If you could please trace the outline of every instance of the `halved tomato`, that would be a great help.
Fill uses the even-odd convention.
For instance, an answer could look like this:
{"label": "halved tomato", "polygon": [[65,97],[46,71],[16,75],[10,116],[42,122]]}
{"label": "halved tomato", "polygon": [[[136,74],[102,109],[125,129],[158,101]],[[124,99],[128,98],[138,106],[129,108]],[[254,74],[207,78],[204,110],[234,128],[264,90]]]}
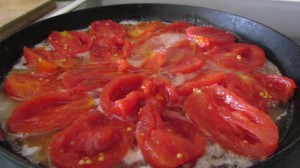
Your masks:
{"label": "halved tomato", "polygon": [[163,70],[165,70],[173,74],[180,73],[187,73],[194,72],[200,69],[203,65],[204,64],[202,52],[199,48],[188,40],[183,40],[178,42],[172,46],[166,49],[166,50],[163,55],[164,55],[164,63],[162,66]]}
{"label": "halved tomato", "polygon": [[48,92],[29,100],[25,101],[21,103],[15,108],[7,122],[7,127],[9,132],[14,133],[43,133],[61,129],[71,124],[80,114],[88,112],[94,109],[94,100],[90,97],[84,94],[77,95],[71,94],[67,92]]}
{"label": "halved tomato", "polygon": [[260,94],[261,97],[266,97],[274,101],[285,102],[289,101],[293,94],[296,87],[296,85],[294,81],[291,78],[278,75],[274,74],[267,74],[256,72],[254,75],[255,79],[265,88],[264,93],[265,94],[261,93]]}
{"label": "halved tomato", "polygon": [[124,75],[117,78],[108,83],[103,89],[100,96],[100,101],[101,107],[105,113],[107,113],[109,116],[116,115],[125,119],[131,120],[135,120],[139,107],[139,104],[143,96],[138,90],[142,84],[143,80],[144,80],[144,76],[140,74],[127,74],[129,75]]}
{"label": "halved tomato", "polygon": [[266,60],[264,51],[259,47],[255,45],[243,43],[233,43],[225,45],[221,46],[218,46],[209,51],[209,57],[218,65],[222,67],[238,70],[255,70],[260,68],[264,66],[265,60]]}
{"label": "halved tomato", "polygon": [[30,99],[41,94],[45,92],[58,90],[62,88],[62,86],[60,82],[57,78],[57,74],[51,74],[42,72],[34,71],[12,71],[7,75],[3,84],[4,93],[14,99],[22,101],[25,100]]}
{"label": "halved tomato", "polygon": [[[126,35],[126,30],[122,25],[111,20],[98,20],[100,21],[95,21],[91,23],[90,28],[88,32],[89,35],[93,37],[93,38],[101,41],[102,40],[109,40],[113,42],[115,42],[122,41],[123,39]],[[98,43],[99,46],[105,47],[109,44],[101,44],[101,45]]]}
{"label": "halved tomato", "polygon": [[187,27],[186,32],[188,38],[195,42],[200,46],[206,48],[210,48],[216,45],[222,45],[235,42],[235,36],[232,34],[224,30],[209,26],[192,26],[188,28]]}
{"label": "halved tomato", "polygon": [[128,150],[133,146],[133,134],[135,129],[132,124],[116,119],[109,120],[106,116],[99,112],[88,112],[83,114],[71,125],[64,130],[55,135],[49,145],[49,154],[51,162],[55,167],[65,168],[76,167],[100,168],[99,167],[107,168],[116,166],[122,163],[122,158],[126,155]]}
{"label": "halved tomato", "polygon": [[292,79],[285,77],[273,74],[266,74],[258,72],[247,72],[238,71],[234,72],[227,73],[224,84],[226,88],[230,89],[234,92],[239,96],[252,105],[255,106],[264,111],[267,111],[267,104],[270,102],[287,102],[292,96],[296,87],[296,85]]}
{"label": "halved tomato", "polygon": [[198,89],[204,86],[208,86],[209,85],[223,83],[225,79],[225,73],[220,71],[208,70],[204,71],[203,71],[194,78],[187,81],[181,85],[176,88],[177,91],[179,95],[183,96],[187,96],[192,93],[194,88]]}
{"label": "halved tomato", "polygon": [[51,73],[56,72],[60,69],[67,69],[75,66],[79,61],[79,59],[67,57],[64,55],[60,54],[55,51],[51,50],[46,50],[43,48],[30,48],[24,47],[23,50],[24,57],[26,61],[27,66],[28,66],[39,71]]}
{"label": "halved tomato", "polygon": [[144,39],[146,38],[152,34],[166,26],[166,24],[159,21],[145,21],[147,22],[142,22],[135,25],[131,25],[127,30],[127,35],[130,39],[137,40]]}
{"label": "halved tomato", "polygon": [[193,122],[208,133],[213,141],[219,144],[226,149],[230,150],[238,154],[249,157],[256,160],[265,158],[275,152],[278,147],[278,140],[279,136],[277,126],[267,114],[244,101],[231,91],[219,85],[213,85],[211,86],[203,87],[198,90],[196,90],[184,100],[183,108]]}
{"label": "halved tomato", "polygon": [[180,21],[176,21],[178,22],[174,22],[170,24],[169,24],[163,28],[160,32],[170,32],[185,33],[186,29],[192,26],[192,24],[188,22]]}
{"label": "halved tomato", "polygon": [[104,87],[108,82],[117,77],[123,74],[124,73],[118,72],[118,68],[116,65],[110,64],[103,64],[97,63],[99,64],[89,64],[77,67],[67,71],[62,74],[61,77],[62,83],[65,88],[80,91],[88,91],[93,89],[100,88]]}
{"label": "halved tomato", "polygon": [[[263,81],[259,81],[254,78],[253,73],[240,71],[235,71],[237,72],[231,72],[226,74],[224,85],[224,86],[232,91],[247,102],[248,103],[258,108],[263,111],[267,112],[267,102],[270,102],[270,96],[268,96],[268,91],[263,87],[262,82]],[[267,93],[265,97],[263,93]]]}
{"label": "halved tomato", "polygon": [[93,40],[86,32],[80,31],[64,31],[60,32],[54,31],[48,36],[48,40],[51,46],[58,52],[67,56],[73,56],[76,54],[87,51],[91,49],[93,45]]}
{"label": "halved tomato", "polygon": [[[136,137],[138,144],[147,163],[154,167],[176,167],[185,164],[189,162],[194,161],[199,157],[202,156],[205,150],[205,139],[202,134],[196,131],[196,129],[191,129],[187,130],[191,133],[181,134],[181,132],[176,128],[170,127],[161,120],[160,114],[164,109],[159,104],[159,103],[152,99],[148,101],[146,105],[143,107],[139,113],[139,120],[138,118]],[[193,136],[183,136],[188,134]]]}

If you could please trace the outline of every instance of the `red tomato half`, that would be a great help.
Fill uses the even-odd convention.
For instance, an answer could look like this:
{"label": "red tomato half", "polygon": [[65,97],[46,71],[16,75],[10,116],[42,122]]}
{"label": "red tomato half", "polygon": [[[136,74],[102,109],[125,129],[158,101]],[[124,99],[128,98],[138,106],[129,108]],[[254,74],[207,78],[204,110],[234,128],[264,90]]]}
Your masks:
{"label": "red tomato half", "polygon": [[[157,102],[152,100],[148,101],[146,105],[142,109],[139,113],[139,117],[137,125],[137,130],[136,137],[138,144],[147,163],[154,167],[162,167],[166,168],[171,167],[176,167],[195,160],[204,154],[206,144],[205,139],[202,134],[196,131],[190,123],[184,123],[189,121],[183,121],[179,120],[180,126],[184,125],[190,128],[185,133],[181,134],[181,128],[177,129],[177,126],[172,127],[168,127],[168,124],[177,124],[176,120],[166,119],[169,123],[167,124],[162,121],[159,113],[164,110]],[[174,121],[175,123],[171,123]]]}
{"label": "red tomato half", "polygon": [[65,88],[80,91],[88,91],[93,89],[100,88],[104,87],[108,82],[117,77],[123,74],[119,72],[118,71],[118,67],[114,65],[108,64],[89,64],[74,68],[65,72],[61,75],[62,83]]}
{"label": "red tomato half", "polygon": [[164,55],[164,63],[162,66],[163,69],[173,74],[178,73],[187,73],[194,72],[198,70],[203,66],[204,62],[202,58],[203,56],[201,52],[198,47],[189,41],[187,40],[182,40],[184,41],[180,41],[171,47],[169,47],[163,55]]}
{"label": "red tomato half", "polygon": [[133,143],[133,138],[134,126],[126,122],[114,119],[110,120],[105,116],[99,112],[89,112],[84,114],[83,114],[71,125],[64,130],[54,136],[49,146],[49,154],[51,162],[55,167],[64,168],[77,167],[100,168],[108,168],[116,166],[121,163],[123,158],[127,153],[128,149],[132,147]]}
{"label": "red tomato half", "polygon": [[192,79],[187,81],[183,84],[177,87],[176,89],[179,95],[186,96],[187,96],[192,93],[194,88],[201,88],[201,87],[224,82],[225,76],[224,72],[218,71],[214,71],[210,70],[212,71],[205,71],[201,72],[198,76]]}
{"label": "red tomato half", "polygon": [[[92,22],[88,33],[91,36],[95,39],[99,39],[99,40],[103,39],[111,40],[115,42],[117,42],[120,40],[122,41],[123,39],[126,35],[126,30],[122,25],[111,20],[98,20],[100,21],[96,21]],[[103,44],[104,47],[107,44]]]}
{"label": "red tomato half", "polygon": [[139,89],[144,79],[144,76],[139,74],[127,74],[129,75],[124,75],[109,82],[103,89],[100,96],[100,103],[102,108],[104,112],[111,116],[116,115],[124,118],[125,119],[134,120],[136,114],[139,108],[139,104],[141,100],[142,96],[139,92],[135,91]]}
{"label": "red tomato half", "polygon": [[52,47],[57,51],[68,56],[74,56],[74,54],[75,54],[87,51],[91,49],[93,44],[93,40],[86,32],[72,31],[66,31],[58,32],[54,31],[49,35],[48,40]]}
{"label": "red tomato half", "polygon": [[283,77],[278,75],[272,74],[266,74],[258,72],[244,72],[239,71],[235,72],[231,72],[226,75],[225,83],[225,87],[231,90],[246,101],[252,105],[255,106],[264,111],[267,111],[267,106],[268,102],[287,102],[292,96],[296,87],[294,81],[287,77]]}
{"label": "red tomato half", "polygon": [[[284,77],[279,75],[273,74],[265,74],[257,72],[253,74],[255,75],[254,76],[259,83],[264,87],[266,92],[269,92],[264,94],[259,94],[263,97],[266,96],[270,98],[271,100],[285,102],[289,101],[289,100],[293,95],[296,86],[295,82],[291,79],[287,77]],[[269,97],[268,95],[269,93]]]}
{"label": "red tomato half", "polygon": [[79,60],[75,58],[66,57],[65,55],[60,54],[55,51],[51,50],[46,50],[42,48],[30,48],[24,47],[23,50],[24,57],[28,66],[31,68],[36,69],[39,71],[52,73],[58,71],[60,68],[65,69],[70,68],[74,66],[78,63]]}
{"label": "red tomato half", "polygon": [[167,25],[163,23],[158,21],[149,21],[147,22],[142,22],[135,25],[130,26],[127,30],[127,36],[131,39],[135,40],[139,40],[144,39],[148,37],[157,31],[161,29]]}
{"label": "red tomato half", "polygon": [[187,97],[184,103],[183,108],[186,112],[191,120],[201,128],[208,132],[214,142],[218,143],[226,149],[230,150],[238,154],[253,158],[254,159],[263,159],[275,152],[278,147],[278,140],[279,136],[277,127],[270,117],[265,113],[250,105],[229,90],[221,86],[215,85],[204,87]]}
{"label": "red tomato half", "polygon": [[50,74],[41,72],[33,71],[27,71],[21,72],[13,71],[8,74],[4,82],[3,87],[5,94],[16,100],[26,100],[32,98],[41,94],[45,92],[58,90],[62,87],[60,82],[57,78],[57,74]]}
{"label": "red tomato half", "polygon": [[235,42],[235,36],[232,34],[223,30],[214,27],[204,26],[192,26],[188,28],[187,27],[186,32],[187,36],[193,41],[197,43],[199,46],[207,48],[208,46],[209,48],[216,45],[222,45]]}
{"label": "red tomato half", "polygon": [[238,70],[253,70],[258,69],[264,66],[265,60],[265,55],[264,51],[260,48],[258,46],[249,44],[241,43],[233,43],[225,45],[221,46],[218,46],[213,49],[209,53],[210,56],[216,64],[222,67]]}
{"label": "red tomato half", "polygon": [[94,38],[94,45],[90,53],[91,55],[91,61],[102,62],[111,62],[115,63],[118,59],[122,58],[126,58],[131,52],[131,43],[125,38],[126,36],[126,29],[122,25],[111,20],[103,20],[99,21],[96,21],[92,23],[88,34]]}
{"label": "red tomato half", "polygon": [[34,133],[38,132],[40,133],[47,132],[63,128],[71,124],[80,114],[88,112],[94,108],[94,103],[93,99],[83,94],[79,95],[75,95],[64,92],[48,92],[32,99],[23,102],[16,107],[8,120],[7,124],[9,132],[16,133]]}

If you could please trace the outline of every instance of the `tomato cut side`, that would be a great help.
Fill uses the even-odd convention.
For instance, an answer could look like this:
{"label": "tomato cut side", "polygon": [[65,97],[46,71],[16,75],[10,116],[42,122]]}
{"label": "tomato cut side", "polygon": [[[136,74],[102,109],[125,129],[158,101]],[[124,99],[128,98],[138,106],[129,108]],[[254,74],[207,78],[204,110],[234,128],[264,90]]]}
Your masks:
{"label": "tomato cut side", "polygon": [[128,75],[124,75],[118,78],[113,80],[106,85],[103,89],[100,96],[100,103],[102,108],[104,112],[111,116],[116,115],[125,119],[134,120],[136,114],[139,107],[139,102],[143,95],[142,95],[137,91],[141,85],[144,78],[144,76],[139,74],[130,74]]}
{"label": "tomato cut side", "polygon": [[9,132],[14,133],[43,133],[63,128],[71,124],[80,114],[88,112],[94,108],[94,100],[86,95],[75,95],[64,92],[48,92],[39,96],[21,103],[15,108],[12,114],[8,120],[7,124]]}
{"label": "tomato cut side", "polygon": [[65,88],[80,91],[87,91],[92,90],[98,88],[103,88],[107,83],[113,79],[118,77],[124,73],[118,72],[118,68],[116,65],[110,64],[103,64],[97,63],[99,64],[89,64],[77,67],[67,71],[62,74],[61,77],[62,83]]}
{"label": "tomato cut side", "polygon": [[194,88],[196,88],[195,89],[214,84],[223,83],[225,79],[225,73],[220,71],[216,71],[210,70],[212,71],[204,71],[202,72],[196,77],[192,79],[187,81],[181,85],[176,88],[177,91],[179,95],[186,96],[187,96],[192,93]]}
{"label": "tomato cut side", "polygon": [[238,70],[256,70],[263,67],[266,57],[265,59],[265,54],[263,50],[259,47],[255,45],[248,44],[242,43],[232,43],[222,46],[215,47],[211,52],[210,50],[210,56],[216,63],[218,65],[222,67]]}
{"label": "tomato cut side", "polygon": [[204,87],[196,91],[185,99],[183,106],[183,108],[186,112],[191,120],[201,128],[209,133],[213,141],[218,143],[223,147],[236,153],[242,155],[256,159],[262,159],[267,157],[274,153],[278,147],[278,131],[277,127],[270,117],[265,113],[247,103],[229,90],[221,86],[215,85]]}
{"label": "tomato cut side", "polygon": [[[154,167],[176,167],[184,164],[188,162],[193,161],[204,154],[206,144],[205,139],[203,135],[193,129],[188,129],[189,133],[183,133],[175,126],[170,128],[169,125],[172,121],[169,119],[167,124],[162,120],[160,115],[164,108],[161,104],[154,99],[150,99],[147,103],[141,110],[139,113],[137,128],[136,137],[138,144],[147,163]],[[189,124],[185,123],[187,127],[192,128],[191,122],[189,126]]]}
{"label": "tomato cut side", "polygon": [[136,25],[131,25],[127,30],[127,36],[131,39],[135,40],[135,41],[143,39],[148,37],[154,33],[158,31],[167,25],[163,23],[158,21],[149,21],[147,22],[143,22],[139,23]]}
{"label": "tomato cut side", "polygon": [[265,89],[265,92],[260,94],[261,97],[266,97],[274,101],[285,102],[289,101],[293,94],[296,87],[296,85],[294,81],[290,78],[288,77],[284,77],[279,75],[273,74],[266,74],[257,72],[253,74],[255,78]]}
{"label": "tomato cut side", "polygon": [[192,26],[188,28],[187,27],[186,32],[188,38],[197,43],[199,46],[207,48],[210,48],[216,45],[222,45],[235,42],[235,36],[230,33],[218,28],[206,26]]}
{"label": "tomato cut side", "polygon": [[49,155],[53,165],[57,167],[65,168],[74,167],[86,167],[95,168],[102,167],[106,168],[116,166],[121,163],[128,150],[133,146],[133,138],[134,126],[126,122],[114,119],[111,120],[99,112],[89,112],[81,115],[74,123],[64,130],[54,136],[49,146]]}
{"label": "tomato cut side", "polygon": [[61,88],[61,84],[59,80],[57,78],[57,74],[51,74],[35,71],[27,71],[19,72],[15,71],[17,72],[10,72],[6,78],[4,82],[3,87],[5,94],[9,96],[14,99],[24,101],[22,100],[27,100],[44,93],[44,92],[53,91],[59,90]]}
{"label": "tomato cut side", "polygon": [[43,48],[30,48],[24,47],[23,50],[24,57],[26,61],[26,64],[31,68],[44,72],[53,73],[58,71],[61,69],[67,69],[73,67],[78,64],[79,59],[67,57],[63,55],[52,50],[46,50]]}
{"label": "tomato cut side", "polygon": [[64,31],[60,32],[54,31],[48,36],[48,40],[52,47],[57,51],[67,56],[73,56],[76,54],[87,51],[91,49],[93,44],[93,40],[86,32],[76,31]]}

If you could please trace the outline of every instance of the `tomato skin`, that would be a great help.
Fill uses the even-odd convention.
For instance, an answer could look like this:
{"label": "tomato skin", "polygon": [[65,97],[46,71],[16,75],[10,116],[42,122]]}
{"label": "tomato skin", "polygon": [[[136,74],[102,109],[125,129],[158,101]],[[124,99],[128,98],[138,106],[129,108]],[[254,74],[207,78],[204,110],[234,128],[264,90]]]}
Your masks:
{"label": "tomato skin", "polygon": [[223,147],[236,153],[257,160],[265,158],[275,152],[278,147],[278,131],[277,127],[270,117],[265,113],[250,105],[229,90],[221,86],[215,85],[203,87],[186,98],[183,105],[183,108],[194,123],[209,133],[213,141],[218,143]]}
{"label": "tomato skin", "polygon": [[204,26],[192,26],[188,28],[187,27],[186,32],[188,38],[195,42],[200,46],[206,48],[210,48],[213,46],[218,45],[222,45],[235,42],[235,36],[225,31],[214,27]]}
{"label": "tomato skin", "polygon": [[225,79],[225,74],[224,72],[216,71],[205,71],[201,73],[196,77],[192,79],[187,81],[183,84],[177,87],[176,89],[179,95],[183,96],[187,96],[192,93],[194,88],[201,88],[201,87],[210,85],[214,84],[223,83]]}
{"label": "tomato skin", "polygon": [[34,71],[25,71],[23,72],[11,72],[7,75],[3,85],[3,89],[4,93],[14,99],[21,101],[30,99],[41,94],[45,92],[58,90],[61,88],[61,84],[57,79],[57,75]]}
{"label": "tomato skin", "polygon": [[12,133],[42,133],[64,128],[73,122],[80,114],[88,112],[94,108],[94,100],[87,96],[83,94],[79,95],[75,95],[64,92],[48,92],[29,100],[23,102],[18,105],[14,110],[7,123],[8,131]]}
{"label": "tomato skin", "polygon": [[144,76],[140,74],[130,74],[128,75],[124,75],[109,82],[103,89],[100,96],[100,101],[101,107],[105,113],[106,113],[110,116],[115,115],[122,117],[125,119],[134,120],[136,114],[139,106],[139,102],[143,95],[136,91],[141,85],[144,78]]}
{"label": "tomato skin", "polygon": [[83,167],[95,168],[100,167],[109,168],[118,165],[126,154],[129,148],[131,148],[133,144],[133,133],[135,128],[132,124],[122,121],[114,119],[110,120],[104,115],[99,112],[89,112],[83,114],[68,127],[54,136],[49,146],[49,154],[51,161],[54,166],[63,168],[84,166]]}
{"label": "tomato skin", "polygon": [[57,51],[65,55],[69,56],[73,56],[76,54],[87,51],[91,49],[93,44],[93,40],[86,32],[74,31],[64,31],[60,32],[54,31],[48,36],[48,40],[52,47]]}
{"label": "tomato skin", "polygon": [[218,65],[225,68],[229,68],[231,69],[248,71],[251,70],[256,70],[263,67],[266,59],[264,51],[259,47],[255,45],[243,43],[233,43],[225,45],[221,46],[218,46],[209,51],[209,55],[214,62]]}

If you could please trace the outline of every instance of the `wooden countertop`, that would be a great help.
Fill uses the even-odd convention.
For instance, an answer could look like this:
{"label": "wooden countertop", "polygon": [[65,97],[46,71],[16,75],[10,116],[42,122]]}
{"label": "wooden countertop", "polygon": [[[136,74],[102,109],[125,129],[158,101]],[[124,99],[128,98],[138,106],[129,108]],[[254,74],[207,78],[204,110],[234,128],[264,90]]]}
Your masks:
{"label": "wooden countertop", "polygon": [[56,8],[56,4],[54,0],[1,0],[0,3],[0,41],[19,30],[30,24],[50,11]]}

